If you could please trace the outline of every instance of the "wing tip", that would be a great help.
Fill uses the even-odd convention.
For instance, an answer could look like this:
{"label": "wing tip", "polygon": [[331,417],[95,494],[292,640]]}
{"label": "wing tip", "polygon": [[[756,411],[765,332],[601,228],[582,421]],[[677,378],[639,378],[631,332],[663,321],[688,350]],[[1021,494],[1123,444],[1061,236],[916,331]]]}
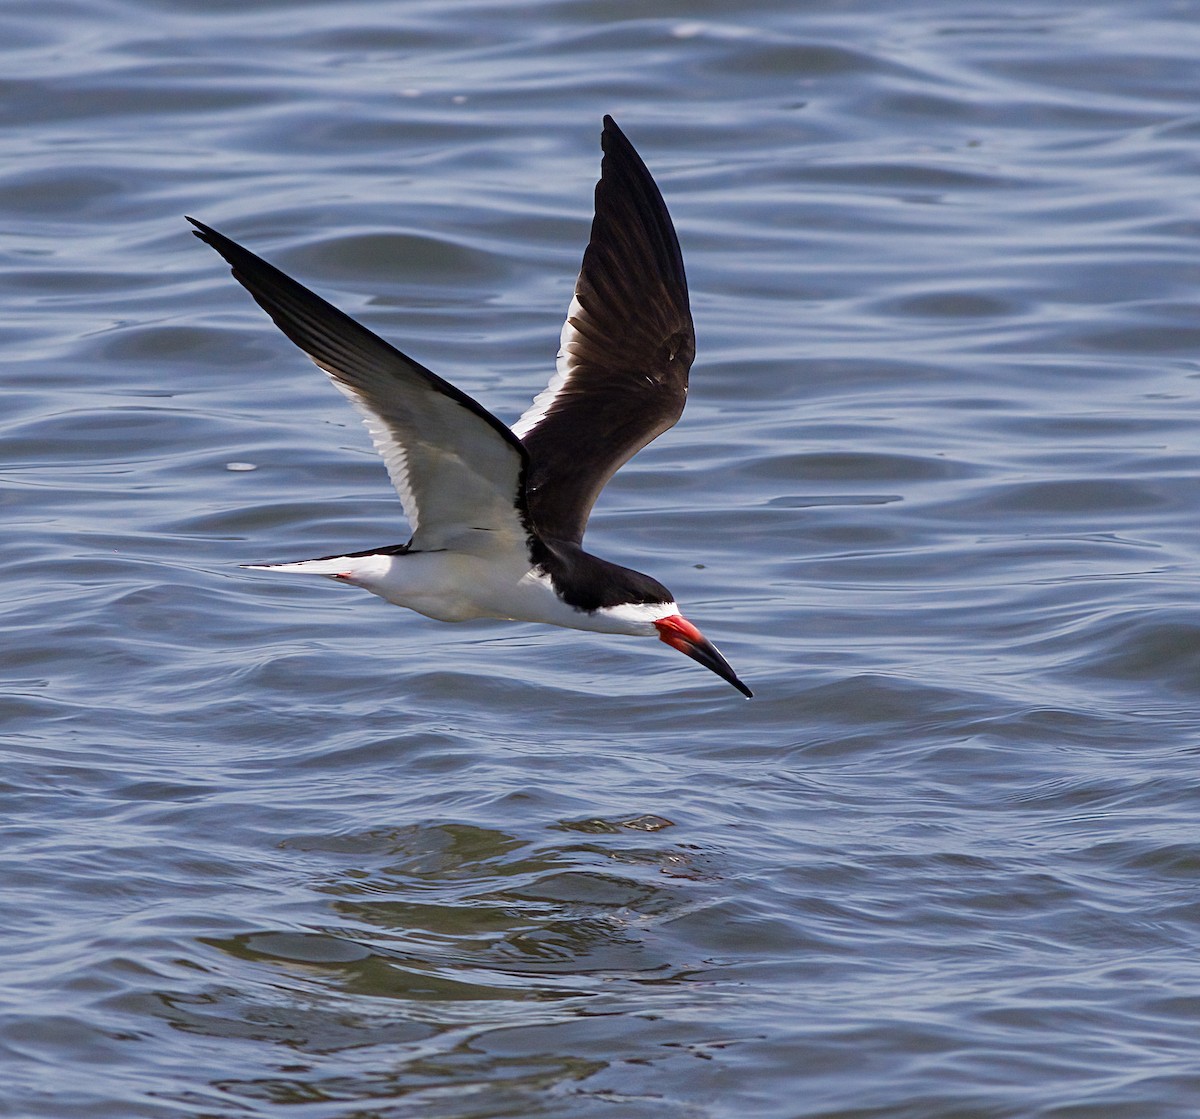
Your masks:
{"label": "wing tip", "polygon": [[642,162],[631,142],[610,114],[605,114],[603,118],[603,124],[601,140],[602,151],[606,154],[615,154],[619,152],[624,155],[633,154],[640,164]]}
{"label": "wing tip", "polygon": [[206,243],[212,245],[214,237],[220,236],[216,231],[202,222],[188,215],[184,215],[185,220],[191,224],[194,228],[190,231],[195,236]]}

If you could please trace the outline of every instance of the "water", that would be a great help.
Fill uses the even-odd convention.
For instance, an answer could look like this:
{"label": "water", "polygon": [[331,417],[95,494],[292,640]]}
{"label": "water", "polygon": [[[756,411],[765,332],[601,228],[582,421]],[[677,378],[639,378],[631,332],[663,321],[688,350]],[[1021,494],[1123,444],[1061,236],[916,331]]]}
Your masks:
{"label": "water", "polygon": [[[0,274],[5,535],[0,980],[1,1111],[16,1117],[399,1119],[725,1119],[1144,1119],[1194,1115],[1200,1091],[1199,607],[1200,3],[884,3],[382,2],[40,1],[0,10]],[[256,309],[181,220],[191,212],[271,257],[512,421],[546,380],[588,225],[602,113],[613,112],[655,171],[678,225],[691,280],[700,352],[685,420],[621,471],[596,509],[590,544],[665,581],[757,693],[752,702],[659,644],[525,627],[435,624],[343,587],[241,571],[237,565],[404,540],[398,504],[354,414]]]}

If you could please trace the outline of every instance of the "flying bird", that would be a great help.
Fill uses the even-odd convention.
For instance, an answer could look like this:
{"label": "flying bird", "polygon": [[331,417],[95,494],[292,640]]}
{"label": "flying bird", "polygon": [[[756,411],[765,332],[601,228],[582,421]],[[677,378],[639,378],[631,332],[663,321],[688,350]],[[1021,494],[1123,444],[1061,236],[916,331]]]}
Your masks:
{"label": "flying bird", "polygon": [[412,531],[408,543],[302,561],[247,565],[259,569],[321,575],[353,585],[439,621],[492,618],[543,623],[585,631],[657,637],[720,676],[747,697],[753,695],[716,648],[682,615],[672,593],[654,578],[597,557],[581,547],[589,514],[605,483],[624,462],[674,424],[683,410],[695,343],[683,262],[674,226],[655,182],[638,154],[610,116],[603,118],[603,158],[591,234],[561,336],[556,371],[512,429],[471,398],[279,270],[224,235],[190,217],[196,235],[223,256],[237,279],[286,336],[308,355],[360,412],[401,501]]}

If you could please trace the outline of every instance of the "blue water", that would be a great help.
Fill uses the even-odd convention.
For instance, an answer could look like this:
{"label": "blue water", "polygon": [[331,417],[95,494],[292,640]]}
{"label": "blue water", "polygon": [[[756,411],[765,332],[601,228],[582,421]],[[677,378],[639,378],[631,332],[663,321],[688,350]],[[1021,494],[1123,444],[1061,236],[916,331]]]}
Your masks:
{"label": "blue water", "polygon": [[[1195,1116],[1200,1095],[1200,190],[1200,2],[829,3],[427,2],[39,0],[0,7],[0,318],[4,548],[0,800],[0,1114],[32,1119],[749,1119],[1153,1119]],[[663,580],[756,692],[752,702],[659,643],[496,623],[442,626],[348,588],[237,567],[405,540],[399,506],[358,419],[186,229],[187,212],[250,244],[512,422],[546,381],[588,228],[602,113],[613,113],[653,169],[680,229],[700,347],[685,418],[616,476],[592,517],[590,547]]]}

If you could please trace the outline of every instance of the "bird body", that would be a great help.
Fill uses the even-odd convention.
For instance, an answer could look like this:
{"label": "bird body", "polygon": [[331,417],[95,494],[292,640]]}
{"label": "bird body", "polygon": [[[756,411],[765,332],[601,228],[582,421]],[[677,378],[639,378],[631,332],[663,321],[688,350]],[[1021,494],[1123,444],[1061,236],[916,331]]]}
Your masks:
{"label": "bird body", "polygon": [[643,603],[622,602],[584,612],[566,602],[543,567],[532,564],[527,552],[477,554],[465,551],[421,552],[398,546],[393,549],[283,563],[245,565],[250,568],[280,572],[323,575],[366,590],[390,602],[439,621],[457,622],[486,618],[539,623],[594,632],[644,636],[656,636],[654,621],[680,613],[674,601]]}
{"label": "bird body", "polygon": [[677,420],[683,409],[695,343],[679,241],[661,195],[643,162],[610,116],[604,119],[602,168],[591,235],[562,333],[555,374],[512,429],[468,396],[248,250],[194,218],[195,233],[225,258],[239,282],[360,412],[409,518],[409,542],[319,559],[246,566],[279,572],[321,575],[350,584],[439,621],[504,618],[603,633],[656,637],[711,669],[747,696],[752,694],[712,644],[681,613],[672,593],[655,579],[588,553],[581,545],[590,511],[605,483],[624,462]]}

